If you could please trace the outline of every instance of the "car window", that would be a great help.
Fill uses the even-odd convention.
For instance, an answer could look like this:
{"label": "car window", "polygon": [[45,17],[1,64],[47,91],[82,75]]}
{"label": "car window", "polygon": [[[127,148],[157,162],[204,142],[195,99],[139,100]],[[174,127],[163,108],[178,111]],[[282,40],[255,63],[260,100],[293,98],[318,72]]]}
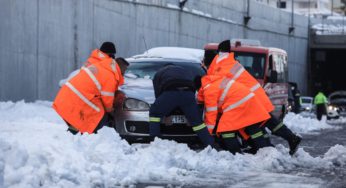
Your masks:
{"label": "car window", "polygon": [[198,75],[202,75],[201,76],[205,74],[200,64],[196,63],[186,62],[160,62],[154,61],[156,62],[148,61],[144,61],[142,62],[130,62],[130,65],[127,70],[125,74],[126,77],[133,78],[140,78],[153,79],[154,76],[157,71],[165,65],[168,64],[173,64],[181,66],[189,70],[190,70],[194,77]]}
{"label": "car window", "polygon": [[306,98],[302,98],[301,102],[302,100],[302,103],[312,103],[312,99]]}

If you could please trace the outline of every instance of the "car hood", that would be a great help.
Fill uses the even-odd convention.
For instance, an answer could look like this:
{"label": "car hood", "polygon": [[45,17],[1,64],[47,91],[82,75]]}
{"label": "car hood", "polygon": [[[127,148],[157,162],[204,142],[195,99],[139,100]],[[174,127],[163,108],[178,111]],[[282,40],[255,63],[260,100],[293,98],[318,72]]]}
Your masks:
{"label": "car hood", "polygon": [[132,78],[125,78],[125,82],[123,86],[120,87],[120,90],[125,94],[127,98],[133,98],[141,100],[146,102],[150,104],[154,103],[155,99],[155,97],[152,80],[151,79],[139,78],[134,79]]}
{"label": "car hood", "polygon": [[336,99],[330,100],[330,104],[339,105],[346,106],[346,98],[341,98],[343,99]]}

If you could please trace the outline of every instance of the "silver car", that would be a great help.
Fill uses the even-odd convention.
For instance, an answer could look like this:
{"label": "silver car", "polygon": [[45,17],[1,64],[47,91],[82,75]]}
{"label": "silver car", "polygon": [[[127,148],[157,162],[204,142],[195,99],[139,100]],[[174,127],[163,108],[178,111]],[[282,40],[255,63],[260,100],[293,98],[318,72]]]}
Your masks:
{"label": "silver car", "polygon": [[[126,59],[131,63],[125,74],[125,83],[115,95],[114,110],[114,127],[121,137],[125,139],[130,143],[147,142],[150,140],[149,133],[149,110],[150,106],[155,100],[152,80],[156,72],[162,67],[167,64],[176,64],[190,70],[194,76],[200,75],[201,76],[205,74],[200,62],[193,60],[188,60],[165,58],[151,58],[142,57]],[[189,126],[187,121],[180,109],[175,109],[169,116],[165,117],[161,124],[161,128],[162,138],[172,139],[179,142],[192,143],[199,143],[198,137],[194,133],[191,126]]]}

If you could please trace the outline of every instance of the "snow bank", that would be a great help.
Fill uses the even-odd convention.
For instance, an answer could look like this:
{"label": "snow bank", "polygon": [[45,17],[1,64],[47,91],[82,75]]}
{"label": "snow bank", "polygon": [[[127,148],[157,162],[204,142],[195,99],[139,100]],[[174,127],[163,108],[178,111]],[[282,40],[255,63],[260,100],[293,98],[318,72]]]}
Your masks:
{"label": "snow bank", "polygon": [[[130,146],[111,128],[102,128],[98,134],[73,136],[67,132],[64,123],[51,108],[51,103],[41,101],[34,103],[26,103],[22,101],[17,103],[7,102],[0,102],[0,186],[13,187],[110,187],[152,182],[179,185],[192,185],[197,187],[201,185],[212,185],[216,187],[223,185],[235,185],[239,187],[245,187],[258,185],[258,181],[265,182],[272,187],[289,187],[293,185],[315,187],[322,184],[322,180],[298,175],[281,174],[297,168],[313,168],[319,170],[331,169],[335,167],[346,167],[346,147],[338,145],[332,148],[322,157],[313,157],[300,148],[294,157],[288,156],[288,149],[281,145],[276,146],[276,148],[265,148],[259,151],[257,155],[232,155],[226,151],[218,152],[210,147],[198,152],[190,150],[186,145],[170,141],[157,139],[150,145],[139,144]],[[287,183],[288,179],[291,183]]]}
{"label": "snow bank", "polygon": [[337,129],[341,127],[331,125],[326,122],[325,118],[322,118],[321,122],[320,120],[319,122],[316,118],[304,117],[298,114],[291,113],[287,113],[284,119],[284,123],[293,131],[302,134],[313,133],[317,131],[320,131],[326,129]]}
{"label": "snow bank", "polygon": [[342,23],[336,23],[332,24],[328,23],[329,24],[316,24],[312,26],[312,29],[316,31],[314,32],[318,35],[340,35],[346,33],[346,26]]}

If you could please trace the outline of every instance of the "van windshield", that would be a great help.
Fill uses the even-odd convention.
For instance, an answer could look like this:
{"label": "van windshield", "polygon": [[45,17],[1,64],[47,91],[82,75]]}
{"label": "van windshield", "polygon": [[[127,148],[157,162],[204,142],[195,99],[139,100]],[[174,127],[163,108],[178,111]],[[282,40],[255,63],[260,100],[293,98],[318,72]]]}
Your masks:
{"label": "van windshield", "polygon": [[264,67],[266,59],[266,54],[255,53],[241,52],[234,52],[235,54],[235,58],[239,63],[243,65],[246,70],[253,76],[256,78],[261,79],[265,78],[264,77]]}

